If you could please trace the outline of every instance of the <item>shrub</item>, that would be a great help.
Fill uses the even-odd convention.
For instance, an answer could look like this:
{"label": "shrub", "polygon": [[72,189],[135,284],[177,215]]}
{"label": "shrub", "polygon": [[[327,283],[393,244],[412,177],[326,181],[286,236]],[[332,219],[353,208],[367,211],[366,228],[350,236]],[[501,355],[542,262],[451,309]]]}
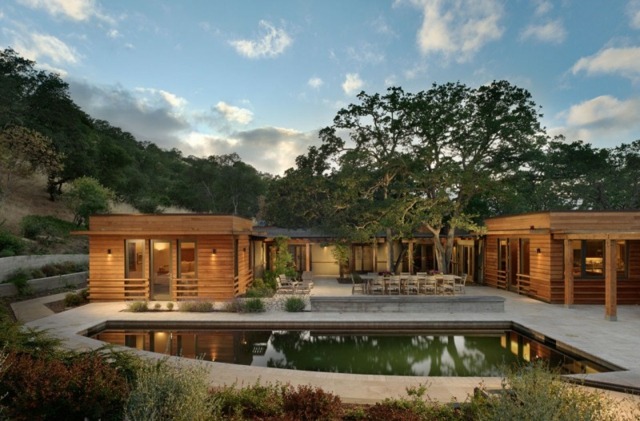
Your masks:
{"label": "shrub", "polygon": [[37,357],[32,355],[11,353],[7,361],[7,367],[0,385],[0,396],[6,393],[7,411],[9,419],[22,420],[45,419],[91,419],[118,420],[122,419],[123,407],[128,394],[128,385],[115,368],[111,367],[102,356],[96,353],[87,353],[72,355],[66,359]]}
{"label": "shrub", "polygon": [[25,249],[25,245],[23,241],[19,238],[4,230],[0,230],[0,257],[7,257],[16,255],[20,255]]}
{"label": "shrub", "polygon": [[230,312],[238,313],[244,311],[244,305],[243,300],[235,298],[224,303],[223,311]]}
{"label": "shrub", "polygon": [[195,366],[173,366],[164,361],[154,363],[145,363],[139,371],[126,405],[126,419],[132,420],[208,420],[213,419],[214,409],[214,402],[209,399],[207,373],[202,368]]}
{"label": "shrub", "polygon": [[128,311],[133,312],[145,312],[149,310],[148,307],[148,303],[145,301],[133,301],[129,303],[128,302],[127,309]]}
{"label": "shrub", "polygon": [[172,311],[174,307],[174,303],[172,302],[168,302],[166,305],[167,310]]}
{"label": "shrub", "polygon": [[628,414],[628,418],[620,418],[621,412],[619,405],[601,391],[590,391],[573,384],[562,381],[558,373],[547,369],[540,361],[531,365],[510,371],[503,381],[501,392],[495,396],[486,397],[478,393],[472,399],[472,405],[476,418],[481,419],[504,420],[519,419],[542,420],[548,419],[559,420],[602,420],[633,419],[640,414]]}
{"label": "shrub", "polygon": [[21,269],[12,273],[4,282],[11,283],[15,286],[19,296],[29,295],[31,293],[31,289],[28,283],[28,281],[30,278],[28,273]]}
{"label": "shrub", "polygon": [[301,312],[305,310],[306,306],[305,300],[299,297],[288,297],[285,302],[284,307],[287,312]]}
{"label": "shrub", "polygon": [[68,293],[65,295],[64,304],[65,302],[65,307],[74,307],[78,306],[82,304],[82,298],[79,294],[75,293]]}
{"label": "shrub", "polygon": [[277,288],[277,280],[276,282],[277,275],[274,271],[268,270],[266,270],[264,274],[264,278],[263,280],[264,284],[270,288],[275,291]]}
{"label": "shrub", "polygon": [[215,388],[211,390],[211,398],[215,403],[217,411],[216,415],[221,419],[279,419],[282,415],[282,398],[284,387],[277,385],[261,385],[259,380],[253,385],[237,388],[234,385]]}
{"label": "shrub", "polygon": [[305,385],[301,385],[296,388],[290,387],[285,390],[283,396],[283,409],[285,414],[296,420],[339,420],[342,416],[342,402],[338,396],[325,392],[320,388],[316,388]]}
{"label": "shrub", "polygon": [[48,242],[57,238],[62,239],[68,237],[70,232],[76,228],[74,224],[70,222],[62,220],[52,216],[28,215],[21,219],[21,229],[22,235],[26,238]]}
{"label": "shrub", "polygon": [[265,305],[262,299],[258,298],[251,298],[246,300],[245,301],[243,307],[243,312],[250,313],[255,313],[264,312],[265,310]]}
{"label": "shrub", "polygon": [[179,311],[184,312],[212,312],[214,308],[214,303],[209,301],[184,301],[179,304]]}
{"label": "shrub", "polygon": [[275,290],[269,286],[261,279],[257,277],[254,281],[251,287],[245,292],[245,297],[250,298],[262,298],[269,297],[273,296]]}
{"label": "shrub", "polygon": [[155,303],[154,306],[154,310],[158,311],[160,310],[162,306],[161,303]]}

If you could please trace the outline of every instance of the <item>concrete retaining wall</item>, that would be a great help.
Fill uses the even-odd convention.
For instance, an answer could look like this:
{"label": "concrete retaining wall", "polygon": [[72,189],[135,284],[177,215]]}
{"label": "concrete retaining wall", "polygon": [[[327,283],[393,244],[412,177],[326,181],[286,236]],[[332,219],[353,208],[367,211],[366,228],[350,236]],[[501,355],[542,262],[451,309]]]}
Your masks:
{"label": "concrete retaining wall", "polygon": [[504,312],[504,298],[496,296],[352,296],[340,297],[310,296],[311,311],[320,312],[394,312],[437,313],[498,312]]}
{"label": "concrete retaining wall", "polygon": [[[87,283],[88,272],[81,272],[69,274],[29,280],[27,282],[31,289],[34,293],[71,286],[79,287]],[[4,297],[9,296],[14,296],[18,294],[16,287],[10,283],[5,284],[0,284],[0,296]]]}
{"label": "concrete retaining wall", "polygon": [[40,255],[18,256],[0,258],[0,281],[5,280],[7,276],[19,269],[30,269],[39,268],[48,264],[67,262],[72,262],[80,264],[88,264],[88,254],[58,254],[56,255]]}

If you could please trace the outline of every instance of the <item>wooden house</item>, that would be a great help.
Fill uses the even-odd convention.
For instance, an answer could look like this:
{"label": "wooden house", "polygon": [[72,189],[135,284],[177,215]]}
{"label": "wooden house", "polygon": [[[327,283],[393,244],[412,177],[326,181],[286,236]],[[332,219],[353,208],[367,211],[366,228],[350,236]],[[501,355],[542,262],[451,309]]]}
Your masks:
{"label": "wooden house", "polygon": [[564,212],[543,212],[491,218],[485,221],[487,231],[484,241],[484,284],[527,295],[549,303],[580,304],[605,304],[606,318],[616,320],[616,304],[640,304],[640,212],[591,212],[568,211]]}
{"label": "wooden house", "polygon": [[156,300],[229,299],[245,292],[247,287],[253,280],[256,267],[262,267],[262,240],[254,235],[251,220],[233,216],[201,215],[195,214],[139,215],[96,215],[90,217],[89,230],[75,233],[89,236],[89,293],[91,301]]}

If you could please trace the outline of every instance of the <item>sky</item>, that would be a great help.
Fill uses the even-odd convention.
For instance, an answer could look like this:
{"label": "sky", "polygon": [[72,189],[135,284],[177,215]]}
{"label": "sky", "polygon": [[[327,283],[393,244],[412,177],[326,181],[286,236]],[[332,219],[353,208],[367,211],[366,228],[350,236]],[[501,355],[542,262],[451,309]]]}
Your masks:
{"label": "sky", "polygon": [[0,5],[0,48],[12,48],[22,56],[35,61],[39,69],[58,73],[68,83],[71,97],[85,112],[133,134],[140,141],[150,141],[165,149],[177,148],[187,155],[202,157],[234,153],[260,171],[279,176],[295,164],[295,158],[319,143],[318,130],[331,125],[338,110],[356,102],[359,91],[384,94],[391,85],[416,93],[437,84],[460,81],[473,89],[495,80],[505,80],[529,91],[543,114],[541,122],[551,136],[563,134],[568,141],[582,140],[602,149],[640,140],[640,0],[152,0],[1,0]]}

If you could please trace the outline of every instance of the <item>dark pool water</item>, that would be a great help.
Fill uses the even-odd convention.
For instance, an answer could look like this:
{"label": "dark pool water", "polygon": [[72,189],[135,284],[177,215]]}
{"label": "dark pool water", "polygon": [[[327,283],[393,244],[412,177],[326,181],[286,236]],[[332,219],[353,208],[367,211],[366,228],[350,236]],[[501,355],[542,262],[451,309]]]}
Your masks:
{"label": "dark pool water", "polygon": [[104,330],[91,337],[107,342],[164,354],[251,366],[274,367],[298,370],[366,374],[420,376],[500,376],[506,367],[541,359],[565,373],[595,372],[608,370],[595,364],[580,358],[570,356],[514,331],[468,334],[441,334],[419,333],[399,334],[362,332],[358,333],[299,331],[196,330],[119,330]]}

